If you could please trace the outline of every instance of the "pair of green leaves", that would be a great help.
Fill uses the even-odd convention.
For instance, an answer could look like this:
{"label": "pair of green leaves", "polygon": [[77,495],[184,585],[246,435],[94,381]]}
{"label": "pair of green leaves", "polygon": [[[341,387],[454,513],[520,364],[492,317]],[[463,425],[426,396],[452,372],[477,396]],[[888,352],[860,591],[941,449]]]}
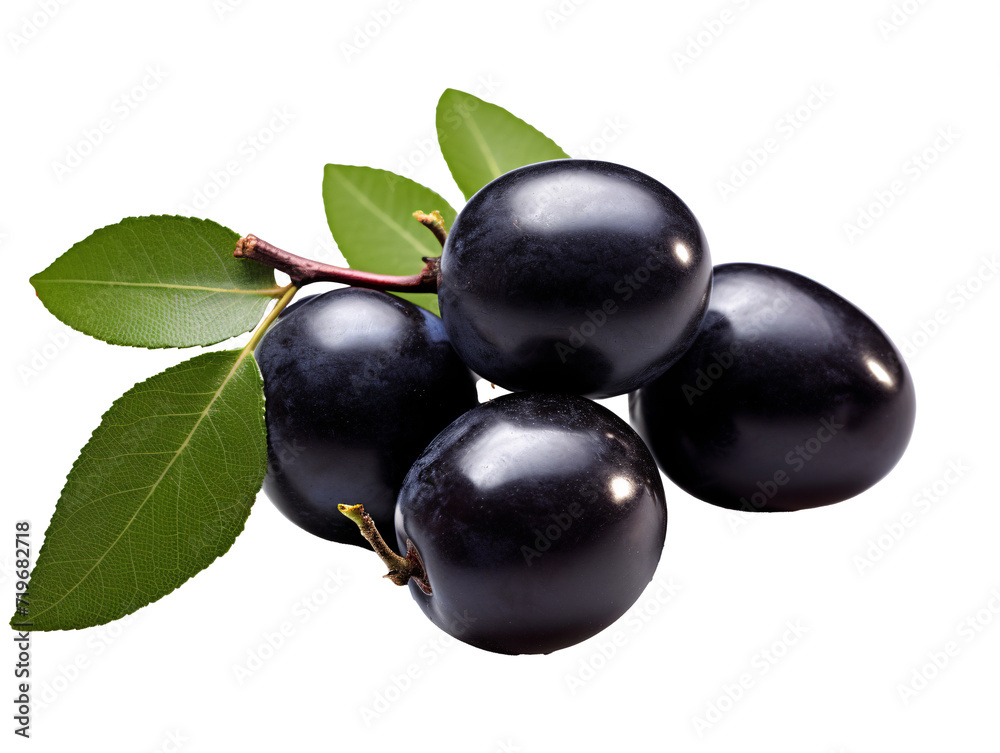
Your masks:
{"label": "pair of green leaves", "polygon": [[[341,251],[351,266],[385,274],[407,275],[421,271],[423,257],[437,254],[440,250],[434,237],[412,219],[413,210],[440,211],[448,228],[452,226],[457,213],[442,197],[429,188],[397,174],[372,168],[330,164],[325,167],[323,189],[324,201],[329,225]],[[549,138],[504,109],[466,93],[451,89],[444,92],[437,106],[436,123],[439,146],[454,179],[467,199],[487,183],[509,171],[527,164],[566,157],[566,153]],[[438,314],[437,296],[425,294],[399,294]]]}
{"label": "pair of green leaves", "polygon": [[[10,624],[20,630],[73,629],[108,623],[166,595],[227,551],[243,528],[266,471],[267,460],[262,379],[251,354],[257,335],[243,349],[202,353],[135,386],[112,404],[71,470],[45,536],[24,602]],[[232,257],[238,234],[211,221],[184,217],[155,216],[127,219],[91,234],[30,280],[41,300],[53,315],[75,329],[114,344],[151,348],[209,346],[256,328],[270,300],[288,301],[295,290],[277,287],[272,270],[257,263]],[[422,258],[439,252],[438,242],[411,215],[416,210],[439,210],[450,227],[457,213],[437,193],[401,175],[365,167],[327,165],[322,191],[330,230],[350,265],[385,274],[413,274],[423,266]],[[500,174],[529,163],[567,157],[550,139],[503,109],[464,92],[446,90],[437,107],[437,130],[443,155],[466,198]],[[435,296],[404,295],[436,312]]]}

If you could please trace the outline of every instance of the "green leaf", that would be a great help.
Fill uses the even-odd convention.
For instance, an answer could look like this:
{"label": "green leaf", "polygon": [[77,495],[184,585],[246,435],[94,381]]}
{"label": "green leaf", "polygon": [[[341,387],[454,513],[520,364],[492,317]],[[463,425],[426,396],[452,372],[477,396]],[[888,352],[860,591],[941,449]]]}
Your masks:
{"label": "green leaf", "polygon": [[[457,213],[443,198],[427,187],[391,172],[367,167],[328,164],[324,171],[323,194],[329,227],[340,250],[352,268],[390,275],[408,275],[418,273],[424,266],[423,257],[441,255],[441,246],[432,233],[412,216],[415,211],[440,211],[449,229],[453,223]],[[396,294],[438,314],[437,297],[432,294],[397,294]]]}
{"label": "green leaf", "polygon": [[10,624],[18,630],[80,629],[117,619],[169,593],[227,551],[242,530],[267,468],[262,380],[248,349],[205,353],[169,369],[133,387],[111,406],[72,468],[48,528],[28,585],[26,613],[15,615]]}
{"label": "green leaf", "polygon": [[492,180],[513,169],[537,162],[567,158],[567,154],[547,136],[504,109],[467,93],[448,88],[442,95],[437,106],[436,121],[439,144],[452,175],[467,199]]}
{"label": "green leaf", "polygon": [[110,343],[151,348],[209,345],[249,331],[258,323],[268,302],[279,296],[272,270],[264,265],[232,257],[238,234],[209,220],[168,216],[129,218],[99,230],[78,243],[30,281],[49,312],[73,328]]}

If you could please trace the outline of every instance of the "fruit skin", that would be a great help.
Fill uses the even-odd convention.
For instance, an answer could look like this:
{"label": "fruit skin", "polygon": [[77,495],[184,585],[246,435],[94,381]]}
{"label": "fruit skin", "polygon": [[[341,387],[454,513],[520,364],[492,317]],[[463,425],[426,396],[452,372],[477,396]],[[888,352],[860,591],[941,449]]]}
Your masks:
{"label": "fruit skin", "polygon": [[428,311],[386,293],[346,287],[297,302],[267,331],[254,353],[264,379],[268,441],[268,467],[263,488],[277,508],[300,527],[325,539],[368,547],[353,523],[338,512],[336,504],[363,504],[384,536],[392,534],[395,499],[409,466],[439,431],[478,402],[474,378],[450,347],[441,320]]}
{"label": "fruit skin", "polygon": [[466,364],[482,377],[511,390],[534,390],[604,397],[630,392],[665,371],[688,347],[705,312],[711,285],[711,262],[706,239],[694,215],[676,195],[654,179],[630,168],[601,161],[559,160],[533,164],[504,174],[477,192],[462,209],[448,235],[441,261],[438,295],[442,317],[452,343]]}
{"label": "fruit skin", "polygon": [[309,294],[311,295],[297,296],[279,315],[279,319],[286,317],[296,310],[300,308],[319,296],[321,294]]}
{"label": "fruit skin", "polygon": [[411,541],[423,564],[432,592],[429,596],[411,581],[411,593],[431,621],[461,641],[499,654],[547,653],[587,639],[615,621],[634,603],[654,574],[665,539],[667,514],[661,479],[649,452],[632,429],[610,411],[582,397],[517,392],[485,403],[456,420],[433,441],[409,471],[399,496],[396,514],[396,536],[402,554]]}
{"label": "fruit skin", "polygon": [[697,339],[682,359],[663,376],[630,396],[631,419],[668,477],[688,493],[721,507],[769,512],[798,510],[836,503],[863,492],[885,476],[905,452],[915,421],[915,394],[912,379],[899,350],[870,318],[836,293],[801,275],[775,267],[743,263],[716,266],[712,301]]}

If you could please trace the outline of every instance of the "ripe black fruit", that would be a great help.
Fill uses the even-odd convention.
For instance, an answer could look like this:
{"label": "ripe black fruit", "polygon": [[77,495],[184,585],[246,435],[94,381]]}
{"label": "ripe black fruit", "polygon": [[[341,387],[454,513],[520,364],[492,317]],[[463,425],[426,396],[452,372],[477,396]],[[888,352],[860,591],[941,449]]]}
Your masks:
{"label": "ripe black fruit", "polygon": [[520,392],[495,399],[463,415],[440,434],[413,465],[400,492],[396,515],[396,533],[401,553],[412,547],[419,557],[432,593],[427,595],[411,580],[410,591],[432,622],[464,642],[498,653],[547,653],[588,638],[616,620],[633,604],[654,574],[664,542],[667,515],[660,475],[646,447],[632,429],[608,410],[584,398]]}
{"label": "ripe black fruit", "polygon": [[434,436],[454,419],[477,403],[474,379],[449,345],[441,321],[429,312],[389,294],[347,287],[295,303],[264,336],[254,353],[263,373],[268,437],[268,468],[263,488],[275,505],[297,525],[325,539],[367,546],[354,525],[337,511],[337,504],[364,504],[383,535],[391,535],[396,494],[410,465]]}
{"label": "ripe black fruit", "polygon": [[693,338],[706,308],[711,284],[711,263],[706,240],[694,215],[676,195],[660,183],[633,169],[605,162],[578,160],[560,160],[529,165],[502,175],[475,194],[457,216],[442,254],[438,292],[442,316],[451,342],[466,364],[479,375],[510,390],[537,390],[605,397],[632,391],[663,372],[683,353]]}
{"label": "ripe black fruit", "polygon": [[631,396],[631,418],[666,474],[684,490],[701,499],[732,510],[789,511],[835,503],[861,493],[885,476],[902,456],[911,435],[915,414],[915,397],[911,376],[898,350],[873,321],[849,302],[812,280],[786,270],[755,264],[731,264],[716,266],[712,301],[694,345],[667,373]]}

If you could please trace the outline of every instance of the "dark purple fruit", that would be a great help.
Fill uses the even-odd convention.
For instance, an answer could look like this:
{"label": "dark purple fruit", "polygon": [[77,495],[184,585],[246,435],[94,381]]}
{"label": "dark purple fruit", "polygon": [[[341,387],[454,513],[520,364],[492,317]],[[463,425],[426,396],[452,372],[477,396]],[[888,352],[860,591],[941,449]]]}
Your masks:
{"label": "dark purple fruit", "polygon": [[614,622],[634,603],[654,574],[664,542],[667,514],[661,480],[651,455],[633,430],[608,410],[584,398],[520,392],[495,399],[463,415],[440,434],[413,465],[400,492],[396,513],[396,537],[403,554],[411,545],[421,560],[432,593],[427,594],[411,580],[410,591],[431,621],[456,638],[483,649],[506,654],[547,653],[584,640]]}
{"label": "dark purple fruit", "polygon": [[774,512],[811,508],[839,502],[865,491],[890,472],[905,451],[915,422],[915,395],[911,376],[897,348],[874,322],[852,304],[816,282],[787,270],[755,264],[728,264],[715,267],[713,292],[708,312],[692,347],[669,371],[631,396],[631,421],[648,444],[661,468],[678,486],[698,498],[726,508]]}
{"label": "dark purple fruit", "polygon": [[529,165],[504,174],[478,191],[458,214],[443,251],[438,292],[441,312],[450,340],[465,363],[482,377],[511,390],[534,390],[603,397],[629,392],[661,374],[688,348],[707,306],[711,283],[711,261],[705,237],[694,215],[674,193],[651,177],[627,167],[599,161],[560,160]]}
{"label": "dark purple fruit", "polygon": [[440,430],[477,403],[474,378],[452,350],[440,319],[427,311],[389,294],[347,287],[305,299],[286,312],[264,336],[254,353],[264,378],[268,440],[268,468],[263,488],[274,504],[297,525],[324,539],[367,546],[356,527],[337,511],[337,504],[363,504],[383,534],[391,536],[396,495],[411,464]]}

